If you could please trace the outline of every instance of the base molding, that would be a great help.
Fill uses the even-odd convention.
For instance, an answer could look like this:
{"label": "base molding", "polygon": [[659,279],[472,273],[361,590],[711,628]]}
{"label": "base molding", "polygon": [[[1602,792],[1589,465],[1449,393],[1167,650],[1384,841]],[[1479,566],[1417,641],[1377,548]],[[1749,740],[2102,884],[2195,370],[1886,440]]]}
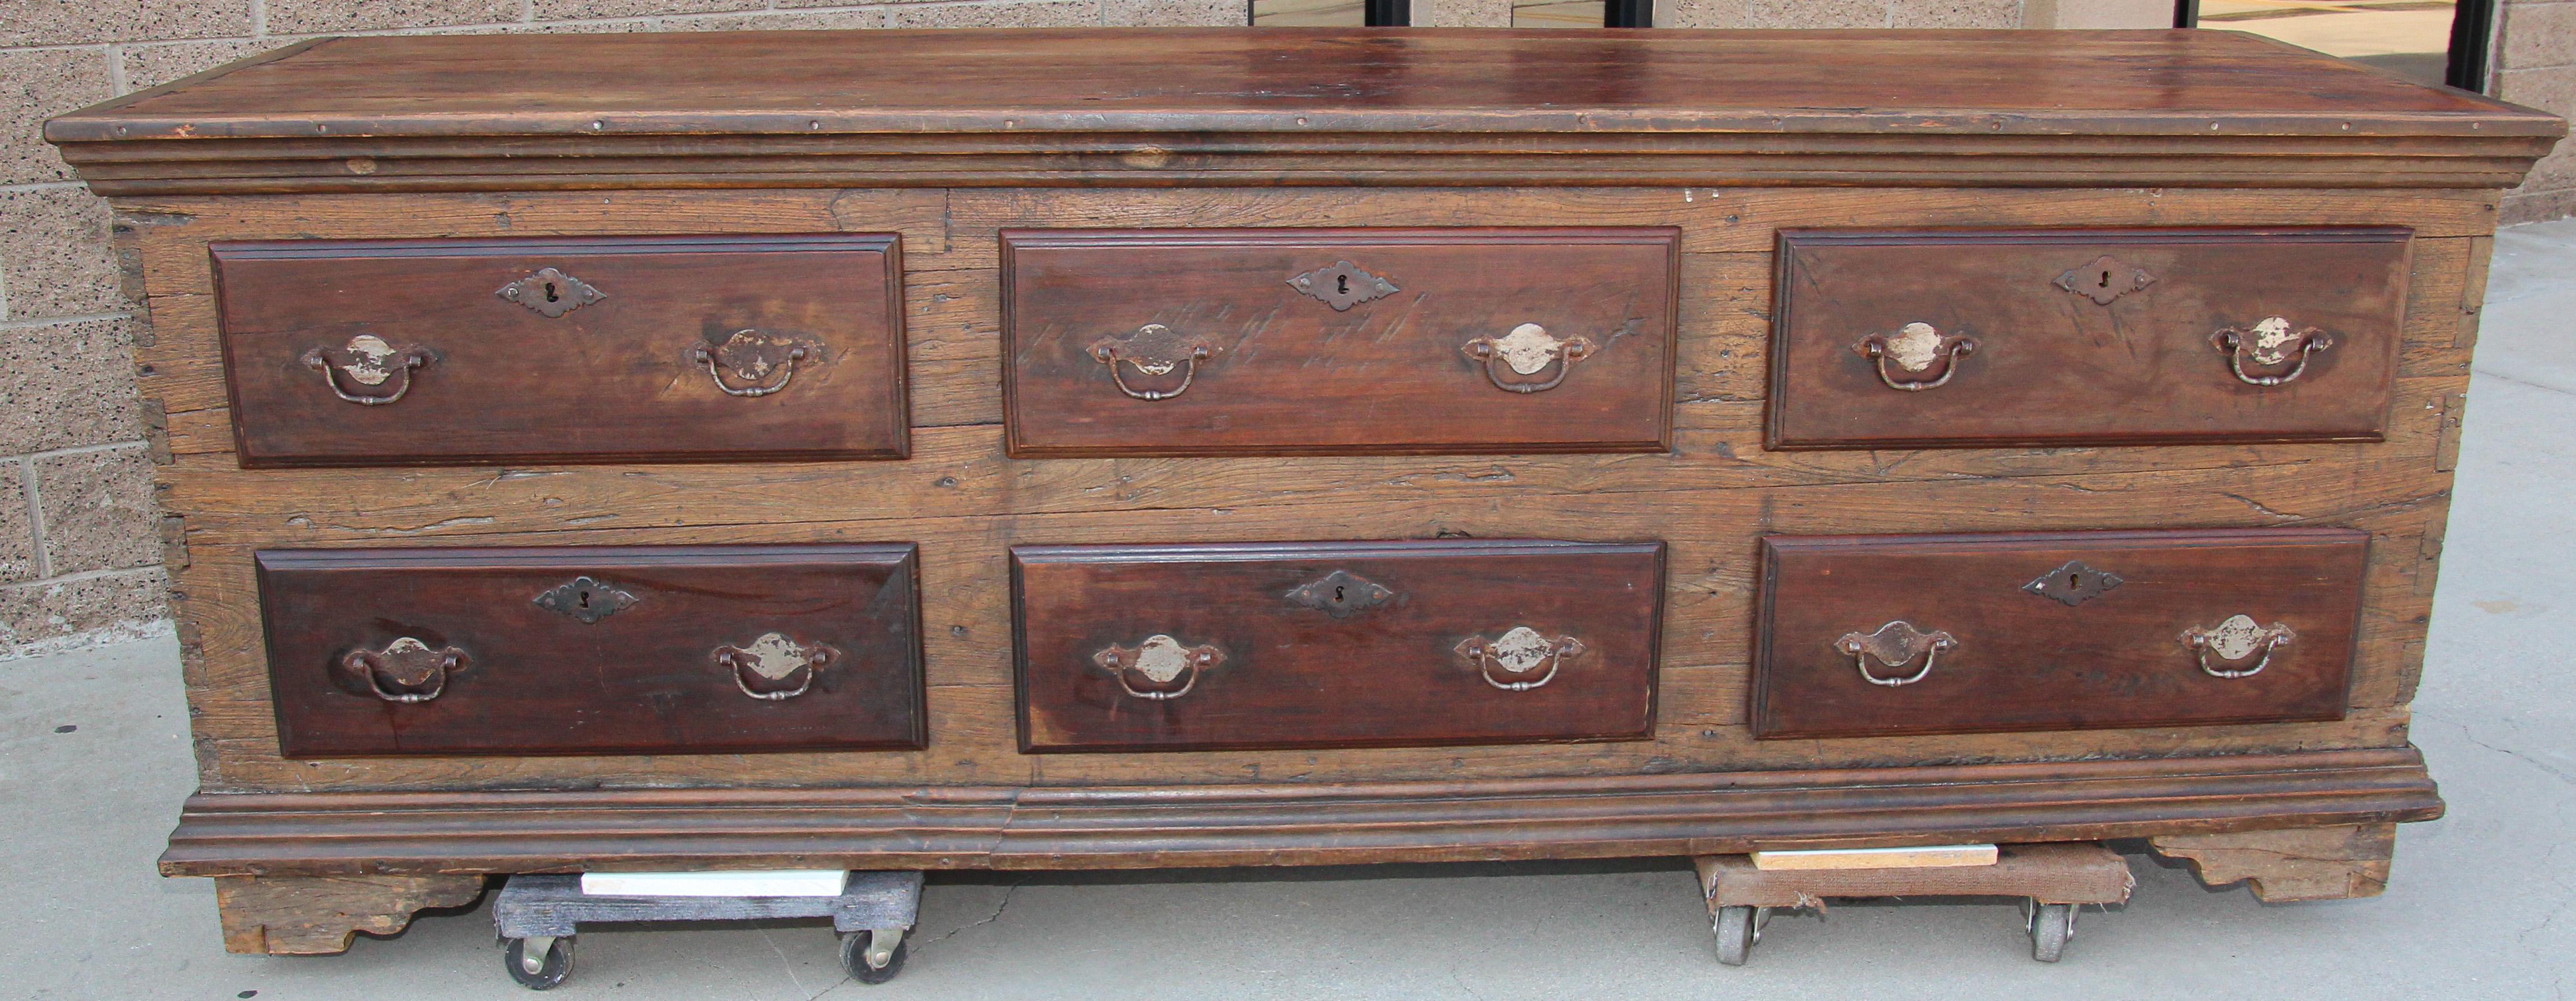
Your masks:
{"label": "base molding", "polygon": [[2393,822],[2298,829],[2164,835],[2149,839],[2155,853],[2185,861],[2202,883],[2213,888],[2250,880],[2252,892],[2263,902],[2278,902],[2372,897],[2383,892],[2390,877],[2395,835]]}
{"label": "base molding", "polygon": [[483,892],[484,880],[480,875],[437,875],[429,876],[329,876],[307,877],[227,876],[216,879],[217,903],[226,950],[237,954],[318,955],[345,953],[358,931],[387,936],[405,929],[416,910],[469,904]]}
{"label": "base molding", "polygon": [[2418,752],[2411,747],[2156,759],[1350,784],[1075,787],[974,787],[233,793],[192,795],[160,864],[164,874],[212,876],[387,876],[632,869],[785,868],[916,869],[1081,869],[1715,855],[1767,848],[2086,840],[2391,823],[2438,818],[2444,806]]}

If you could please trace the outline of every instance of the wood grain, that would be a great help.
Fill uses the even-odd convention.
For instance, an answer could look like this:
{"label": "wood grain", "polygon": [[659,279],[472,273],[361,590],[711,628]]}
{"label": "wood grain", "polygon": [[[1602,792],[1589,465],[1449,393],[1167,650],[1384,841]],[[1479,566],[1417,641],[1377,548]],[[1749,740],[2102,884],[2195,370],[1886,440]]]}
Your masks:
{"label": "wood grain", "polygon": [[2247,881],[2256,897],[2266,903],[2371,897],[2383,893],[2390,876],[2395,837],[2394,823],[2372,823],[2264,831],[2179,833],[2154,836],[2149,842],[2156,853],[2185,860],[2204,885],[2219,887]]}
{"label": "wood grain", "polygon": [[230,874],[216,880],[216,898],[226,951],[239,954],[326,955],[346,952],[357,934],[390,935],[403,931],[417,910],[471,904],[484,890],[484,877],[474,874],[278,876]]}

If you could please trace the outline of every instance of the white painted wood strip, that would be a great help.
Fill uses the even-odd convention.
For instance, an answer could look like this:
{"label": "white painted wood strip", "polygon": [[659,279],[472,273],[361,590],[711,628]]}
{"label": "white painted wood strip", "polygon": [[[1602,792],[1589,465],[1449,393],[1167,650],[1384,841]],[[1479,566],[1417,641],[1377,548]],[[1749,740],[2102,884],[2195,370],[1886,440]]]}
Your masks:
{"label": "white painted wood strip", "polygon": [[583,873],[580,888],[585,895],[605,896],[738,897],[829,897],[841,895],[849,877],[845,870],[763,870],[755,871],[655,872]]}
{"label": "white painted wood strip", "polygon": [[1756,869],[1768,871],[1961,867],[1994,865],[1998,857],[1996,845],[1984,844],[1848,849],[1819,849],[1752,852],[1751,857]]}

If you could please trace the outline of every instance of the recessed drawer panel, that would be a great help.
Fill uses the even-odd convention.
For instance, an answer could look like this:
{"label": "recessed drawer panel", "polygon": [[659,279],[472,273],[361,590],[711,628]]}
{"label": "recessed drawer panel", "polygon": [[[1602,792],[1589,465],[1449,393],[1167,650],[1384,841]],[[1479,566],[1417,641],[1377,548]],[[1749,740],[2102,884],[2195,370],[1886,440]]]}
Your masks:
{"label": "recessed drawer panel", "polygon": [[2322,528],[1893,536],[1766,537],[1751,717],[1758,737],[1853,737],[1904,734],[2331,720],[2343,717],[2359,619],[2367,532]]}
{"label": "recessed drawer panel", "polygon": [[1023,750],[1031,751],[1157,750],[1454,744],[1645,738],[1651,735],[1662,577],[1661,543],[1619,544],[1461,540],[1369,543],[1286,543],[1189,546],[1031,546],[1012,549]]}
{"label": "recessed drawer panel", "polygon": [[275,707],[284,755],[298,758],[380,755],[690,753],[921,747],[925,737],[913,545],[874,545],[302,550],[256,553]]}
{"label": "recessed drawer panel", "polygon": [[1775,449],[2250,441],[2380,440],[2386,424],[2407,288],[2409,230],[2394,228],[2265,230],[1785,231],[1781,232],[1768,440]]}
{"label": "recessed drawer panel", "polygon": [[240,461],[246,466],[900,458],[908,448],[898,242],[893,234],[217,243],[213,249]]}
{"label": "recessed drawer panel", "polygon": [[1003,232],[1007,417],[1011,454],[1022,456],[1604,452],[1661,450],[1670,422],[1678,231],[1670,228],[1566,229],[1043,230]]}

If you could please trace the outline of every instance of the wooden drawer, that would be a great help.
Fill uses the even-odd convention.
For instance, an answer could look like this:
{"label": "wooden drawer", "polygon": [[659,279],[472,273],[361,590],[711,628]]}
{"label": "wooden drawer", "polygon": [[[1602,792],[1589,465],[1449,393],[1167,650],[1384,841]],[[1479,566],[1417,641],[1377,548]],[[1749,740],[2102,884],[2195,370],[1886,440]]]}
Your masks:
{"label": "wooden drawer", "polygon": [[2410,231],[2398,228],[1914,231],[1785,230],[1780,234],[1768,444],[1775,448],[2267,441],[2380,440],[2386,426],[2406,295]]}
{"label": "wooden drawer", "polygon": [[1460,744],[1643,738],[1651,736],[1662,581],[1662,544],[1442,540],[1163,546],[1025,546],[1012,549],[1021,742],[1026,752]]}
{"label": "wooden drawer", "polygon": [[379,755],[687,753],[923,747],[925,736],[913,545],[870,545],[273,550],[256,553],[273,693],[283,754],[299,758]]}
{"label": "wooden drawer", "polygon": [[893,234],[360,241],[221,242],[212,246],[238,451],[244,466],[455,464],[510,461],[551,463],[903,457],[908,447],[898,238]]}
{"label": "wooden drawer", "polygon": [[1645,227],[1616,229],[1279,229],[1006,231],[1002,234],[1008,442],[1015,456],[1606,452],[1662,450],[1670,433],[1678,229]]}
{"label": "wooden drawer", "polygon": [[2340,527],[1907,536],[1766,537],[1751,715],[1759,737],[1849,737],[1903,734],[2329,720],[2342,718],[2358,628],[2367,533]]}

